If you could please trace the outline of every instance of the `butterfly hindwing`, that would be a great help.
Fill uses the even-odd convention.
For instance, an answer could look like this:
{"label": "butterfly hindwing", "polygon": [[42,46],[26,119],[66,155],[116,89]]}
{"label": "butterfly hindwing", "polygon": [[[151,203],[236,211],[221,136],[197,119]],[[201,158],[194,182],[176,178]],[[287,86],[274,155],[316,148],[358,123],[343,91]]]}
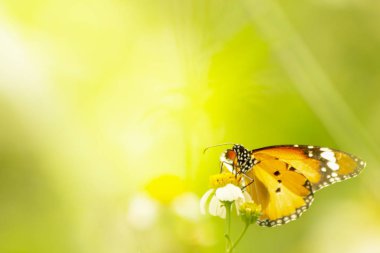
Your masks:
{"label": "butterfly hindwing", "polygon": [[246,176],[254,181],[246,187],[255,202],[261,205],[262,209],[262,214],[258,221],[258,224],[264,226],[275,226],[284,224],[299,217],[303,212],[307,210],[313,199],[313,193],[309,181],[301,174],[293,170],[289,170],[286,163],[282,161],[273,159],[265,160],[255,165],[255,169],[247,172]]}

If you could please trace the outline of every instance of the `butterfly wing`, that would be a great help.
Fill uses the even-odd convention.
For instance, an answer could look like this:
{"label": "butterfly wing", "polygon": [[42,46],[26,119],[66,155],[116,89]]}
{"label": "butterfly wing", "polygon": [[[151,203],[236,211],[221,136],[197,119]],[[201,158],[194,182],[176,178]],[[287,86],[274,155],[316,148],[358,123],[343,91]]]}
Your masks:
{"label": "butterfly wing", "polygon": [[231,171],[236,172],[245,176],[245,188],[250,194],[253,200],[262,206],[262,214],[258,220],[258,224],[264,226],[275,226],[284,224],[299,217],[311,204],[313,200],[313,192],[329,185],[358,175],[365,166],[365,162],[350,154],[333,149],[321,147],[301,145],[286,145],[266,147],[254,150],[250,152],[253,167],[248,167],[248,169],[242,169],[247,161],[243,155],[240,162],[238,152],[243,147],[240,145],[233,145],[237,147],[224,153],[221,158],[221,162]]}
{"label": "butterfly wing", "polygon": [[258,161],[271,160],[275,159],[286,163],[288,169],[293,170],[305,176],[310,182],[314,192],[329,185],[358,175],[365,166],[366,165],[364,161],[350,154],[330,148],[301,145],[284,145],[280,146],[274,146],[257,149],[252,151],[252,157]]}
{"label": "butterfly wing", "polygon": [[261,205],[262,209],[262,215],[259,217],[258,224],[262,226],[276,226],[284,224],[299,217],[311,205],[313,198],[313,193],[310,183],[306,177],[296,171],[288,169],[288,165],[284,162],[276,159],[266,159],[255,165],[254,169],[247,172],[245,175],[249,184],[245,187],[252,197],[254,202]]}

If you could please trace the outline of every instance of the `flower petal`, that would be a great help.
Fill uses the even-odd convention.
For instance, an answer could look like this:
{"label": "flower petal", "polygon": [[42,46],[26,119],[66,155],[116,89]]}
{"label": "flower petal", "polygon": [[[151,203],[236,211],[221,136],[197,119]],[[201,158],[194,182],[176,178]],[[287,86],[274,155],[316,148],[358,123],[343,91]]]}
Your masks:
{"label": "flower petal", "polygon": [[214,196],[213,196],[209,204],[209,213],[214,216],[218,216],[222,218],[225,218],[226,216],[226,210],[224,205]]}
{"label": "flower petal", "polygon": [[200,211],[202,215],[206,214],[206,208],[207,204],[209,201],[211,194],[213,194],[215,190],[213,189],[208,190],[201,198],[200,201]]}
{"label": "flower petal", "polygon": [[241,187],[236,186],[232,184],[227,184],[226,186],[219,188],[216,190],[215,194],[219,201],[227,201],[232,202],[240,198],[244,200],[244,196],[240,188]]}

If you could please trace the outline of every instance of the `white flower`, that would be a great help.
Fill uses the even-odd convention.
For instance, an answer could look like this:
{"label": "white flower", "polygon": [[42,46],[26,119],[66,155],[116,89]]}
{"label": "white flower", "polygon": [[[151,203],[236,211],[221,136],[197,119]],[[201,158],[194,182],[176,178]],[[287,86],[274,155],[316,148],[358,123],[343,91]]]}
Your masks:
{"label": "white flower", "polygon": [[220,188],[215,189],[211,189],[206,192],[202,197],[200,201],[200,209],[202,214],[206,214],[207,205],[209,214],[223,218],[226,216],[225,202],[230,202],[235,204],[237,210],[239,210],[239,206],[243,203],[251,200],[249,194],[243,193],[240,187],[232,184],[228,184]]}
{"label": "white flower", "polygon": [[232,202],[235,201],[240,198],[240,199],[244,199],[244,197],[242,191],[238,186],[231,184],[227,184],[226,186],[216,189],[215,195],[218,200],[223,202],[224,201]]}

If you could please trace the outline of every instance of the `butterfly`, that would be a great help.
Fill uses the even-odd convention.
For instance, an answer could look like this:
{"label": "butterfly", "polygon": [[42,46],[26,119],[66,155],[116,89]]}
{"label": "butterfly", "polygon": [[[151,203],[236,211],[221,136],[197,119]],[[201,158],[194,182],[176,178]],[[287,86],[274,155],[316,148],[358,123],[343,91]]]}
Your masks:
{"label": "butterfly", "polygon": [[254,202],[261,205],[262,209],[262,214],[257,221],[258,225],[270,227],[282,225],[299,218],[310,206],[313,201],[315,192],[329,185],[357,176],[367,164],[364,161],[355,156],[348,153],[325,147],[302,145],[282,145],[265,147],[249,151],[241,145],[235,144],[232,149],[228,149],[221,155],[221,163],[232,172],[243,176],[243,189],[247,191]]}

